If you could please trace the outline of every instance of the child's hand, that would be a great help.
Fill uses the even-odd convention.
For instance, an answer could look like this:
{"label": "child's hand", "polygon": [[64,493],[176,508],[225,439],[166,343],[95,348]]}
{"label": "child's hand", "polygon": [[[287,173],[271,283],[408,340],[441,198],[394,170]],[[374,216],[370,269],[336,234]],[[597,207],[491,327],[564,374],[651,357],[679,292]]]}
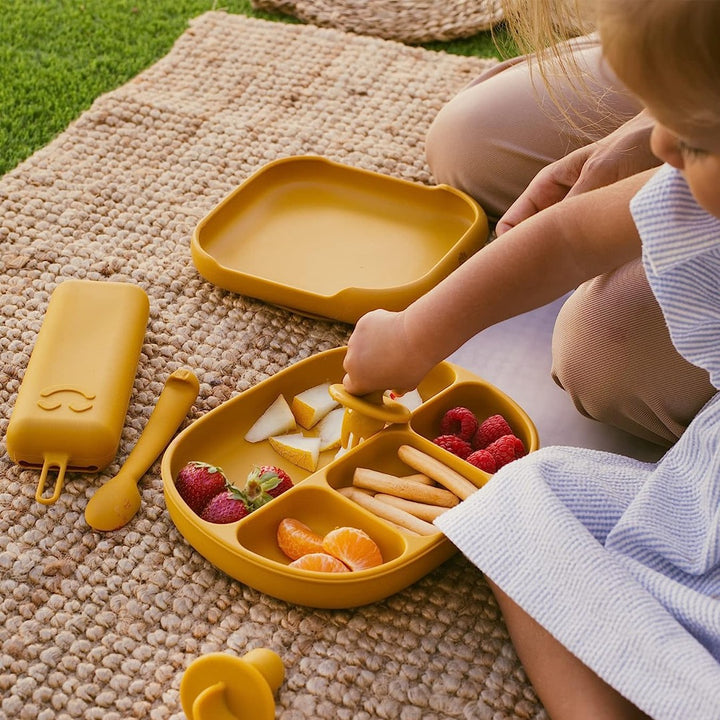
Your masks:
{"label": "child's hand", "polygon": [[658,165],[661,161],[652,154],[649,141],[654,121],[647,111],[643,111],[602,140],[577,149],[541,170],[496,225],[496,232],[498,236],[540,211],[564,199],[610,184]]}
{"label": "child's hand", "polygon": [[343,383],[348,392],[359,396],[375,390],[392,390],[403,392],[415,388],[434,363],[429,360],[424,360],[418,348],[412,347],[404,327],[404,314],[382,310],[375,310],[361,317],[348,342],[348,349],[344,363],[345,375]]}

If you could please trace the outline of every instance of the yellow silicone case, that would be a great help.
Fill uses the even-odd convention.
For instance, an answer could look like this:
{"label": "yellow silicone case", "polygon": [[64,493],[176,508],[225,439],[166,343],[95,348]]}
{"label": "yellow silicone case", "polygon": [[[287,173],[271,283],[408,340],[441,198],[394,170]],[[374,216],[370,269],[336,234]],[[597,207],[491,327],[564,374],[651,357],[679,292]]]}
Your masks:
{"label": "yellow silicone case", "polygon": [[[300,361],[230,400],[193,423],[174,439],[163,456],[162,471],[165,499],[172,520],[190,544],[217,567],[238,580],[265,593],[296,604],[326,608],[347,608],[377,601],[407,587],[452,555],[456,548],[440,533],[422,537],[409,535],[362,508],[335,490],[351,485],[355,467],[366,467],[401,476],[416,472],[399,461],[396,453],[401,444],[410,444],[444,462],[480,487],[490,476],[434,444],[440,420],[447,410],[460,405],[470,408],[480,419],[500,412],[531,452],[539,447],[535,425],[520,406],[500,390],[452,363],[441,362],[424,378],[418,389],[424,402],[412,413],[408,425],[391,425],[337,458],[335,449],[322,454],[318,470],[311,473],[294,466],[275,453],[267,441],[252,444],[243,440],[246,431],[281,392],[289,402],[296,393],[324,382],[340,382],[343,376],[342,364],[346,348],[336,348]],[[254,465],[273,464],[286,469],[296,486],[236,523],[221,525],[206,522],[193,513],[178,494],[173,481],[181,467],[193,459],[222,467],[231,481],[241,484]],[[297,518],[321,535],[338,526],[349,525],[363,529],[379,544],[385,562],[376,568],[348,573],[323,573],[290,568],[276,541],[276,528],[283,517]]]}
{"label": "yellow silicone case", "polygon": [[[25,467],[42,469],[35,499],[46,505],[56,501],[62,488],[66,471],[95,472],[107,466],[114,459],[120,441],[149,314],[149,298],[140,287],[128,283],[66,280],[57,287],[51,297],[16,399],[6,435],[8,454],[13,461]],[[44,494],[49,468],[57,468],[58,474],[51,496]]]}
{"label": "yellow silicone case", "polygon": [[267,164],[223,200],[197,225],[191,241],[192,259],[202,276],[220,287],[310,315],[327,317],[351,323],[373,308],[401,310],[448,275],[487,241],[488,226],[485,214],[471,197],[445,184],[431,187],[336,163],[316,156],[287,157]]}

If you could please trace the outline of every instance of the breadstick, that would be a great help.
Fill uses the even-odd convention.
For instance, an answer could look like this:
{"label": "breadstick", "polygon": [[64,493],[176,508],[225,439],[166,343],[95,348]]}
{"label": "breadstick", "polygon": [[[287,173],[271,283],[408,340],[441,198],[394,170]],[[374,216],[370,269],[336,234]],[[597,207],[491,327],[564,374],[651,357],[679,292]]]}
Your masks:
{"label": "breadstick", "polygon": [[397,523],[391,521],[386,518],[383,518],[384,522],[398,530],[408,535],[420,538],[421,534],[410,529],[402,526]]}
{"label": "breadstick", "polygon": [[353,481],[353,486],[393,495],[420,502],[447,507],[452,507],[458,503],[457,496],[445,489],[422,484],[370,469],[358,467],[354,470]]}
{"label": "breadstick", "polygon": [[[338,490],[339,493],[351,499],[351,495],[355,493],[362,493],[369,497],[374,497],[373,493],[369,491],[351,487],[345,487]],[[404,532],[405,533],[412,536],[420,536],[420,533],[416,532],[397,523],[391,521],[384,517],[383,520],[393,527]]]}
{"label": "breadstick", "polygon": [[426,475],[421,473],[412,474],[403,476],[402,475],[402,479],[413,482],[417,482],[426,485],[434,485],[436,481],[434,481]]}
{"label": "breadstick", "polygon": [[433,479],[463,500],[479,489],[463,476],[440,461],[414,447],[407,445],[401,445],[398,450],[398,457],[411,468],[427,475]]}
{"label": "breadstick", "polygon": [[342,494],[379,517],[391,522],[417,534],[425,536],[440,532],[435,526],[406,512],[375,499],[372,495],[353,487],[339,489]]}
{"label": "breadstick", "polygon": [[431,522],[437,517],[447,511],[450,508],[418,502],[387,494],[378,493],[374,496],[377,501],[383,502],[405,511],[423,520]]}

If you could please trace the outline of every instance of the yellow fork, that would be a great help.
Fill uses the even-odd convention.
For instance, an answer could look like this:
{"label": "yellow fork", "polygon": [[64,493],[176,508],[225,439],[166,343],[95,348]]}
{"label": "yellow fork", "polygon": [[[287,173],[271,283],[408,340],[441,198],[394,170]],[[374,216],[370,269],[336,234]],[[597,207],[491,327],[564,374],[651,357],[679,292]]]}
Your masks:
{"label": "yellow fork", "polygon": [[341,446],[346,449],[351,448],[383,429],[387,424],[406,423],[410,420],[411,411],[406,406],[386,398],[382,391],[377,391],[361,396],[351,395],[342,384],[332,384],[329,389],[330,395],[345,408],[341,430]]}

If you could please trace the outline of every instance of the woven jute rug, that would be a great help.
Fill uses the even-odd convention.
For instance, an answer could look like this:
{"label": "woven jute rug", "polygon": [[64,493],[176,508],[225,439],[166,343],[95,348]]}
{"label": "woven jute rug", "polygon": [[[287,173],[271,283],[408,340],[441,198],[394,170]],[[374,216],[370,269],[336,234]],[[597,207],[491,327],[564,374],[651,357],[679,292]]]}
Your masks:
{"label": "woven jute rug", "polygon": [[[544,714],[523,673],[482,574],[458,555],[412,586],[386,600],[352,610],[329,611],[298,607],[259,593],[217,570],[188,544],[172,524],[164,504],[159,460],[142,479],[142,509],[126,527],[108,534],[93,532],[84,521],[84,508],[97,487],[116,473],[139,437],[167,376],[178,367],[192,368],[201,380],[200,395],[185,424],[299,359],[346,343],[349,326],[312,319],[222,290],[203,280],[190,261],[189,244],[194,225],[245,178],[271,160],[291,155],[315,154],[421,183],[432,183],[424,158],[423,137],[438,108],[487,64],[481,60],[434,53],[396,43],[308,26],[280,24],[212,11],[195,20],[166,57],[124,86],[100,98],[58,138],[0,180],[0,266],[2,294],[0,336],[1,455],[0,460],[0,717],[13,720],[183,718],[178,689],[184,670],[198,656],[215,650],[239,656],[258,645],[273,649],[284,659],[286,679],[276,695],[277,717],[342,719],[543,718]],[[10,413],[52,290],[65,278],[121,281],[139,284],[150,296],[150,319],[118,455],[111,467],[94,475],[70,474],[58,503],[46,507],[33,500],[39,473],[14,466],[5,452],[4,438]]]}
{"label": "woven jute rug", "polygon": [[251,0],[253,7],[264,10],[283,12],[294,16],[305,22],[321,26],[413,44],[435,41],[445,41],[467,37],[492,28],[503,19],[502,0]]}

